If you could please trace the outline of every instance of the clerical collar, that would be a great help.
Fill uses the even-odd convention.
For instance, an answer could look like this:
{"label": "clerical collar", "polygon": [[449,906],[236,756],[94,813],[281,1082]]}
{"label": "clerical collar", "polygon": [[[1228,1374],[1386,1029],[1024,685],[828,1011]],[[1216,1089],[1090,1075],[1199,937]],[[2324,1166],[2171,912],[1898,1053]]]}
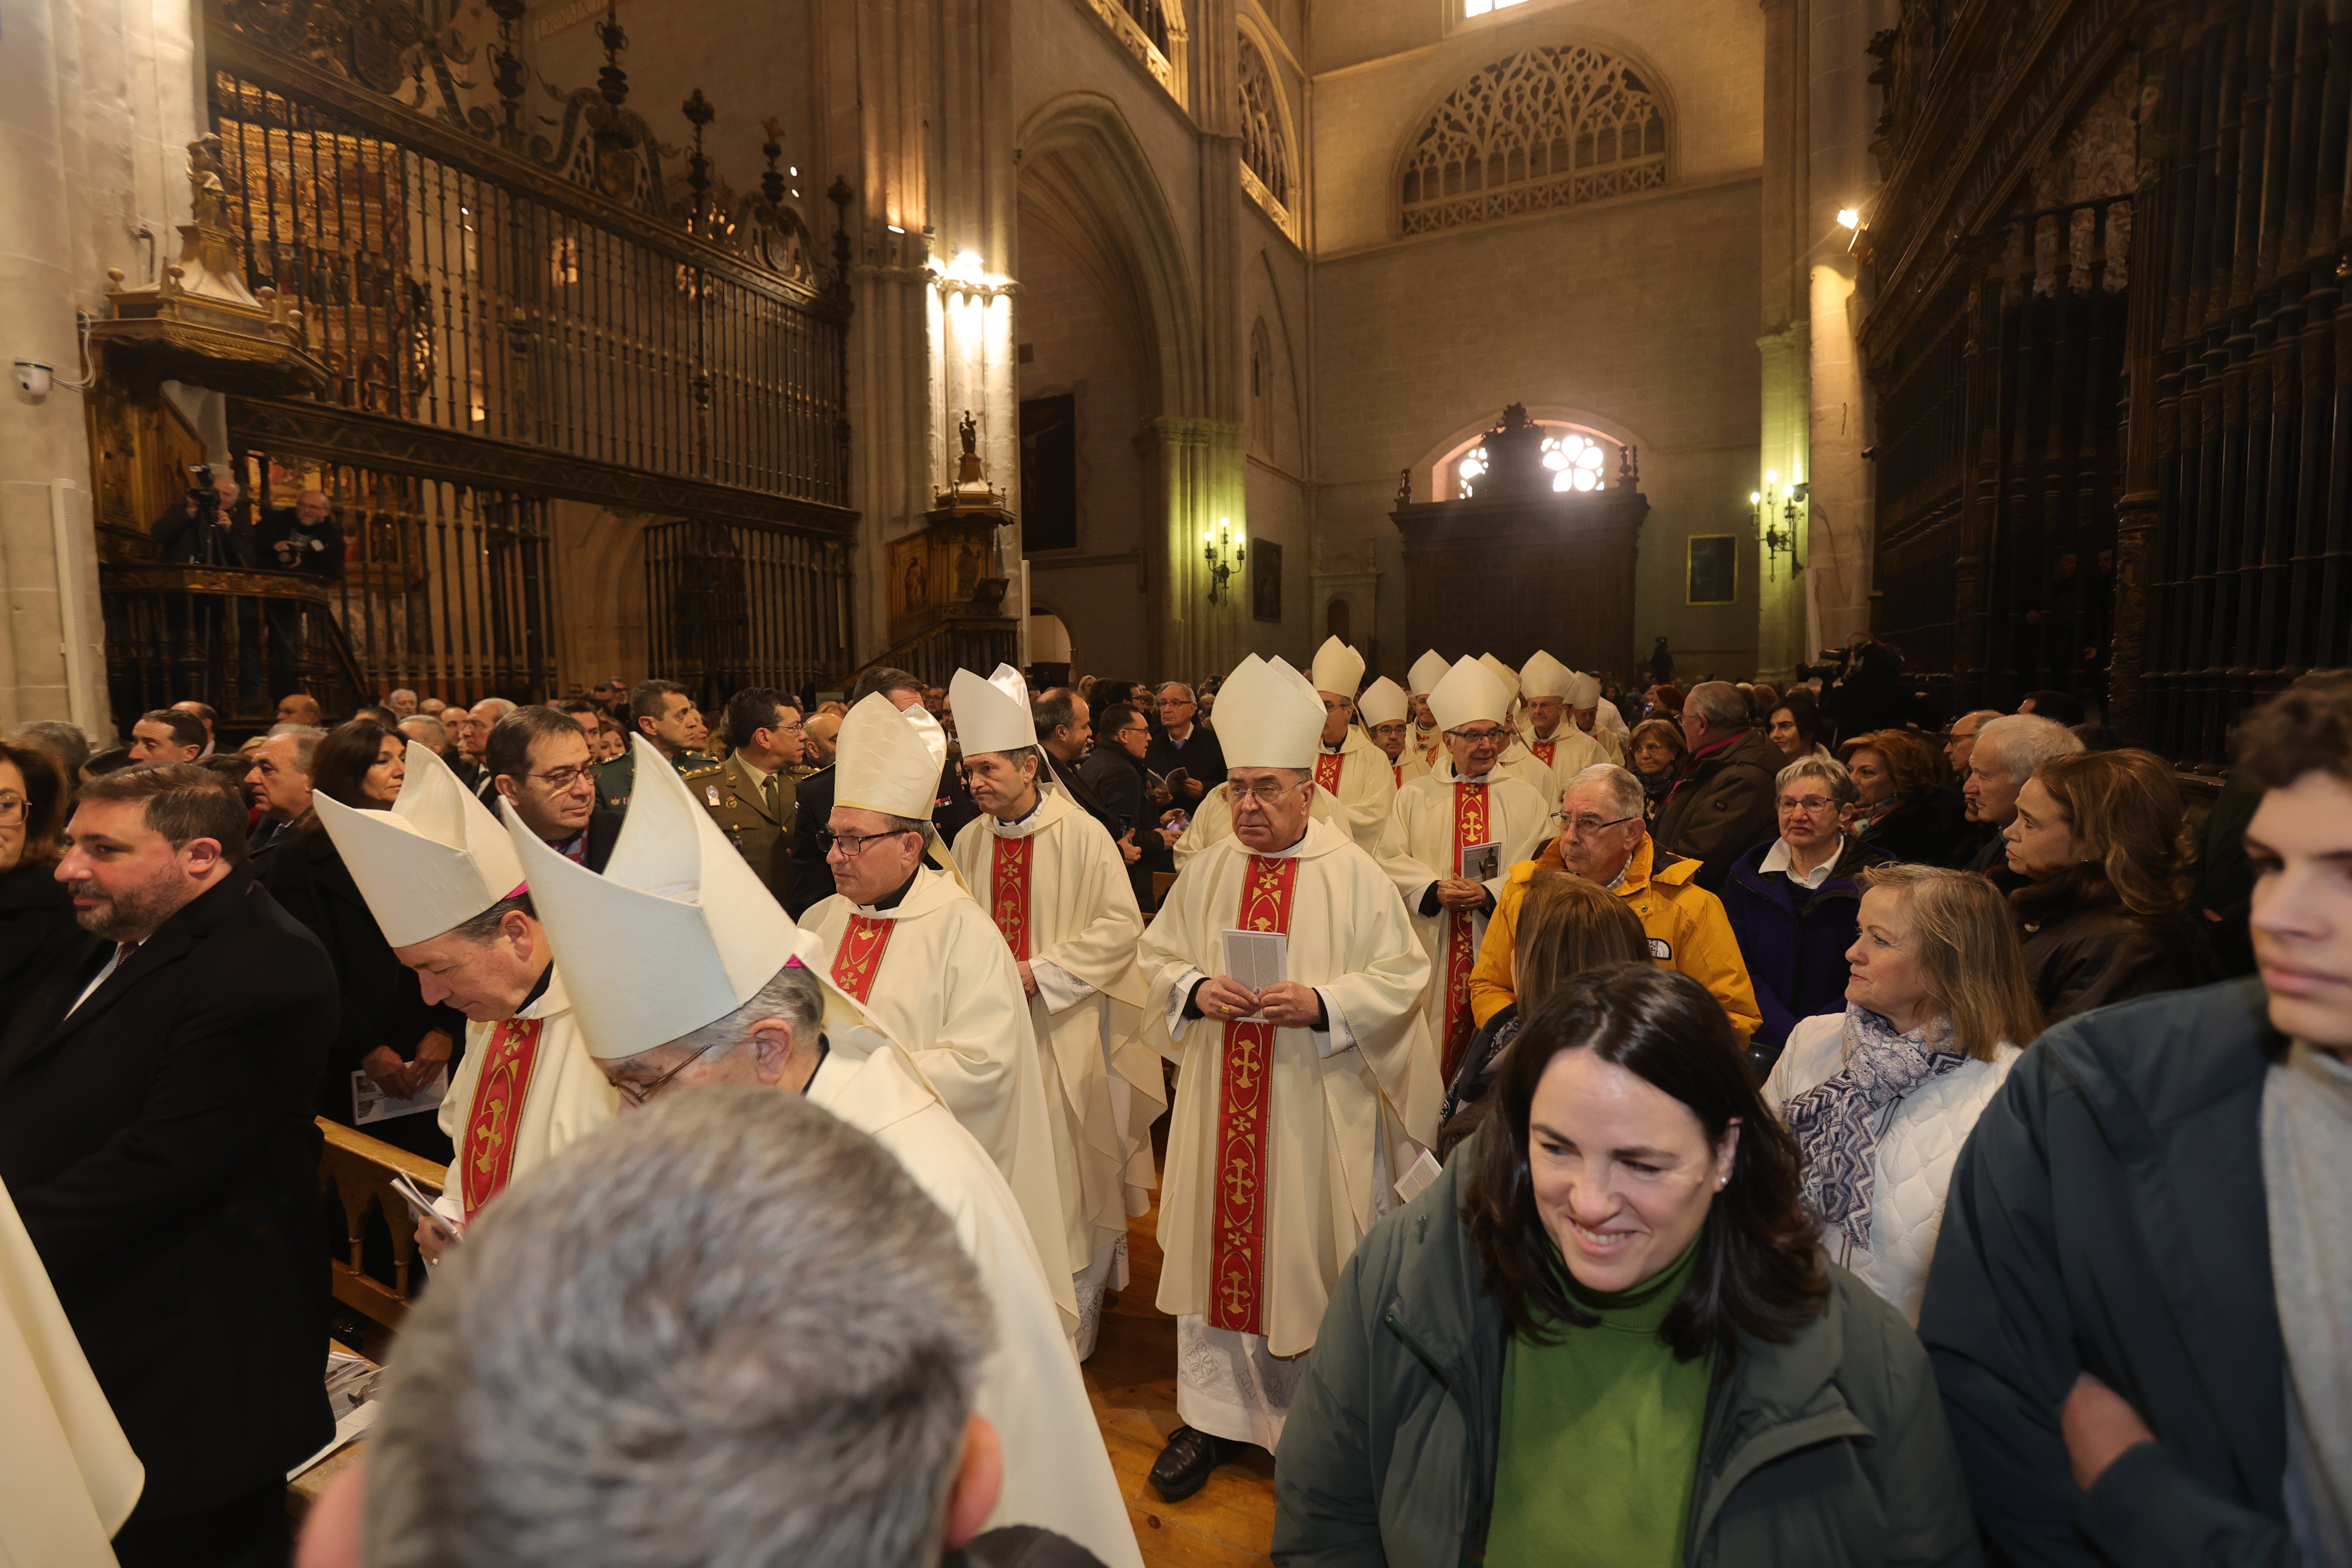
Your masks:
{"label": "clerical collar", "polygon": [[1346,737],[1343,737],[1339,742],[1324,744],[1321,749],[1325,754],[1337,754],[1344,752],[1346,748]]}
{"label": "clerical collar", "polygon": [[921,874],[921,866],[919,862],[914,870],[898,889],[866,907],[877,911],[895,910],[906,898]]}
{"label": "clerical collar", "polygon": [[1295,858],[1302,848],[1312,831],[1313,825],[1311,818],[1297,840],[1286,847],[1271,851],[1248,851],[1255,857],[1265,858]]}
{"label": "clerical collar", "polygon": [[513,1012],[513,1017],[522,1017],[546,994],[554,974],[554,964],[551,960],[542,970],[537,981]]}
{"label": "clerical collar", "polygon": [[1030,810],[1018,818],[1008,820],[991,816],[988,819],[991,831],[997,837],[1008,838],[1024,838],[1033,834],[1042,826],[1042,810],[1045,797],[1042,788],[1036,795],[1035,802]]}
{"label": "clerical collar", "polygon": [[830,1050],[829,1038],[821,1034],[818,1047],[818,1059],[812,1068],[809,1077],[801,1087],[800,1092],[805,1097],[813,1089],[816,1077],[824,1068],[829,1058]]}

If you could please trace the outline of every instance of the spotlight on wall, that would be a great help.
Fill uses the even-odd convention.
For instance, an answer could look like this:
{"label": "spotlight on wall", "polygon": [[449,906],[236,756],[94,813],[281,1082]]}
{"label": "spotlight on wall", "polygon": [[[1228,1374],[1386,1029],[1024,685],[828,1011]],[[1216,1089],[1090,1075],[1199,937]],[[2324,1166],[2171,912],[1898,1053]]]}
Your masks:
{"label": "spotlight on wall", "polygon": [[1861,216],[1858,209],[1850,206],[1839,209],[1835,216],[1836,221],[1841,226],[1848,230],[1857,230],[1861,226]]}

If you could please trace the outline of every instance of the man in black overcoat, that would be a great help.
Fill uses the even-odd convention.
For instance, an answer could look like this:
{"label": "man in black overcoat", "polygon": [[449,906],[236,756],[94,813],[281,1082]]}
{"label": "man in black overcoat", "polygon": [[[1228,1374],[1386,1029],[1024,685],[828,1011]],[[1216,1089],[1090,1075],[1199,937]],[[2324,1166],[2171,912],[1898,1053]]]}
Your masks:
{"label": "man in black overcoat", "polygon": [[215,773],[191,764],[120,771],[84,786],[57,875],[71,889],[78,922],[104,940],[87,960],[55,973],[26,996],[0,1038],[0,1171],[97,1377],[146,1474],[142,1500],[114,1542],[123,1568],[236,1568],[285,1561],[284,1472],[328,1440],[332,1427],[323,1387],[330,1279],[318,1242],[317,1171],[321,1138],[311,1119],[311,1094],[339,1020],[333,972],[316,939],[286,914],[245,868],[245,809]]}

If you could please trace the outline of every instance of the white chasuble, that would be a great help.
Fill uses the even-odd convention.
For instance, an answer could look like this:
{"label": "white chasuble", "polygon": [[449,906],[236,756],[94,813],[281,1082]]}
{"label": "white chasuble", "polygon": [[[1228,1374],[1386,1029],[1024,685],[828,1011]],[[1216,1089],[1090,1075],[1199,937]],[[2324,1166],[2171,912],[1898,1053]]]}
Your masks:
{"label": "white chasuble", "polygon": [[438,1123],[456,1149],[446,1194],[466,1221],[509,1184],[613,1120],[619,1109],[619,1097],[587,1050],[576,1026],[560,969],[551,969],[542,992],[508,1021],[468,1023],[465,1052],[438,1112]]}
{"label": "white chasuble", "polygon": [[1495,874],[1482,884],[1498,900],[1513,866],[1534,857],[1551,836],[1552,816],[1537,791],[1498,768],[1478,782],[1423,777],[1399,793],[1380,858],[1401,896],[1432,965],[1431,980],[1423,1002],[1425,1023],[1437,1049],[1442,1079],[1450,1083],[1454,1066],[1477,1028],[1468,989],[1488,920],[1484,912],[1460,914],[1440,907],[1435,916],[1423,914],[1423,900],[1433,882],[1463,876],[1463,852],[1489,842],[1499,846]]}
{"label": "white chasuble", "polygon": [[955,843],[954,857],[973,896],[999,930],[1013,958],[1030,964],[1038,993],[1027,1000],[1048,1100],[1062,1131],[1055,1143],[1067,1251],[1075,1271],[1126,1237],[1128,1217],[1148,1211],[1155,1178],[1148,1130],[1166,1105],[1160,1059],[1140,1038],[1145,986],[1134,956],[1144,926],[1122,858],[1101,826],[1058,793],[1046,792],[1028,818],[1010,824],[984,815],[967,826]]}
{"label": "white chasuble", "polygon": [[[1300,843],[1274,856],[1256,856],[1230,837],[1202,852],[1182,873],[1145,934],[1139,957],[1149,983],[1145,1037],[1180,1067],[1162,1181],[1158,1235],[1164,1257],[1157,1305],[1172,1315],[1204,1317],[1213,1328],[1264,1338],[1275,1356],[1294,1356],[1313,1345],[1334,1278],[1372,1221],[1393,1197],[1391,1184],[1433,1136],[1442,1088],[1420,1011],[1430,962],[1383,870],[1336,825],[1311,821]],[[1196,983],[1226,973],[1224,932],[1232,928],[1285,932],[1287,978],[1318,990],[1328,1014],[1328,1031],[1182,1016]]]}
{"label": "white chasuble", "polygon": [[1070,1353],[1048,1271],[1041,1262],[1022,1209],[990,1156],[951,1114],[901,1047],[887,1042],[862,1057],[832,1050],[807,1086],[808,1100],[880,1142],[947,1215],[961,1246],[976,1266],[993,1321],[993,1344],[980,1371],[974,1407],[996,1428],[1003,1451],[1004,1484],[986,1528],[1025,1523],[1055,1531],[1080,1543],[1114,1568],[1140,1568],[1140,1553],[1076,1364]]}
{"label": "white chasuble", "polygon": [[1399,790],[1414,779],[1427,775],[1431,770],[1428,761],[1416,748],[1408,744],[1391,765],[1392,776]]}
{"label": "white chasuble", "polygon": [[997,1163],[1026,1217],[1071,1335],[1079,1327],[1055,1158],[1057,1118],[1051,1115],[1024,994],[1011,953],[986,913],[951,877],[919,869],[899,902],[888,910],[855,906],[838,893],[807,910],[800,921],[824,943],[832,979],[895,1040],[900,1041],[942,1101]]}
{"label": "white chasuble", "polygon": [[1605,746],[1577,726],[1571,716],[1563,718],[1549,740],[1536,735],[1531,725],[1519,733],[1520,747],[1513,747],[1514,752],[1522,748],[1537,762],[1546,767],[1552,776],[1549,798],[1556,804],[1564,794],[1569,781],[1587,766],[1612,762]]}
{"label": "white chasuble", "polygon": [[1394,765],[1361,729],[1350,725],[1339,747],[1318,747],[1314,773],[1318,787],[1330,793],[1341,805],[1349,837],[1369,852],[1374,851],[1386,823],[1396,787]]}
{"label": "white chasuble", "polygon": [[[1515,778],[1528,784],[1546,804],[1549,816],[1544,837],[1557,837],[1557,816],[1561,795],[1550,768],[1538,762],[1515,736],[1512,743],[1502,752],[1492,773]],[[1457,777],[1450,754],[1442,754],[1432,765],[1430,776],[1442,783],[1452,784]]]}
{"label": "white chasuble", "polygon": [[[1181,873],[1193,858],[1213,844],[1233,837],[1233,817],[1227,784],[1220,784],[1206,793],[1192,812],[1191,823],[1172,848],[1173,866]],[[1311,795],[1309,811],[1311,820],[1334,823],[1346,831],[1345,813],[1340,802],[1319,784]]]}

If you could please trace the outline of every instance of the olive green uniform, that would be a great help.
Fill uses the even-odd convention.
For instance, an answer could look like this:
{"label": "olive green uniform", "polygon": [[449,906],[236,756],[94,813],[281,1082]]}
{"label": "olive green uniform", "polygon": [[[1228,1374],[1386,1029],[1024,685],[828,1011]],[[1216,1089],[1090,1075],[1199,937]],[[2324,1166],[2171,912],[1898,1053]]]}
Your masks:
{"label": "olive green uniform", "polygon": [[716,824],[781,903],[786,891],[790,867],[789,838],[795,818],[795,770],[789,768],[770,775],[763,785],[738,754],[720,763],[709,763],[680,771],[682,778],[697,799],[701,801]]}
{"label": "olive green uniform", "polygon": [[[635,752],[632,748],[601,765],[596,775],[599,805],[609,810],[625,811],[633,794]],[[672,760],[673,764],[682,775],[694,769],[717,766],[712,759],[700,753],[683,752]]]}

